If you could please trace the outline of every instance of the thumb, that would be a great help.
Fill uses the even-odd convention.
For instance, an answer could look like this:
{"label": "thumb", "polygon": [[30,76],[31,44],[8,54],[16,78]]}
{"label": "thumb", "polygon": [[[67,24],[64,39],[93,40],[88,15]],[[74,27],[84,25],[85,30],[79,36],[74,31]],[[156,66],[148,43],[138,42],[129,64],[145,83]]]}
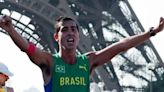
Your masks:
{"label": "thumb", "polygon": [[164,18],[162,17],[160,17],[160,24],[164,22]]}

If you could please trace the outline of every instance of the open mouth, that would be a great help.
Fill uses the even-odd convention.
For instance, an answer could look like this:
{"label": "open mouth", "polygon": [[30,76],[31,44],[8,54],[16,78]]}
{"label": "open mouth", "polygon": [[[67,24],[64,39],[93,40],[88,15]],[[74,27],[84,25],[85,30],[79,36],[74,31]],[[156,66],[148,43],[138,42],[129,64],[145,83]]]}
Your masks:
{"label": "open mouth", "polygon": [[68,40],[67,38],[67,42],[72,44],[73,42],[74,44],[74,39],[73,38],[69,38]]}

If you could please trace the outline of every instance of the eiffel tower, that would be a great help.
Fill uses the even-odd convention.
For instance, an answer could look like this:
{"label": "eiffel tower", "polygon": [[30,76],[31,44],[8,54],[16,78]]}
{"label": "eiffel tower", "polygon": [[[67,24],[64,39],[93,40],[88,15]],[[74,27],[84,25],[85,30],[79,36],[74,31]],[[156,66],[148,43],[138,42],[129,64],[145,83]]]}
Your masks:
{"label": "eiffel tower", "polygon": [[[124,38],[128,37],[132,35],[139,34],[145,31],[127,0],[0,0],[0,6],[1,14],[5,14],[9,16],[13,19],[13,23],[17,31],[25,38],[29,41],[33,42],[37,47],[43,50],[47,51],[51,53],[56,53],[58,50],[58,44],[53,40],[54,24],[55,19],[60,16],[69,16],[74,18],[79,24],[81,29],[80,36],[81,40],[77,50],[77,54],[85,53],[86,52],[99,50],[120,40]],[[102,66],[95,69],[94,73],[91,80],[97,83],[104,83],[104,90],[109,90],[111,91],[116,90],[116,92],[144,92],[146,88],[148,88],[153,82],[162,81],[164,77],[164,67],[163,69],[164,64],[150,40],[148,40],[142,44],[125,52],[121,53],[114,58],[110,61]],[[136,85],[132,85],[132,81],[138,82],[139,87],[136,87]],[[4,30],[1,29],[0,32],[7,34]],[[129,78],[129,81],[125,81],[123,80]]]}

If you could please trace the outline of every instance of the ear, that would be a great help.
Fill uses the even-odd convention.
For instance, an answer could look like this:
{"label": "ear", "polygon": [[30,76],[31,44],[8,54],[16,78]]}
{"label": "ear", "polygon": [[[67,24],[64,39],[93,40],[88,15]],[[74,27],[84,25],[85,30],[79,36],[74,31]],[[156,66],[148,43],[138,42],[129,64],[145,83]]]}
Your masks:
{"label": "ear", "polygon": [[57,42],[58,40],[58,34],[54,34],[54,38]]}

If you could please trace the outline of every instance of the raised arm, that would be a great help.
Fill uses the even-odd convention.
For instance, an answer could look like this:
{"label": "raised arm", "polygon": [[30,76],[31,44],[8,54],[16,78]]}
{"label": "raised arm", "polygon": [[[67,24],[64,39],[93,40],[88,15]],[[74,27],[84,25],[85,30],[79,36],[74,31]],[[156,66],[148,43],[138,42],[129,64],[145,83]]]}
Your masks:
{"label": "raised arm", "polygon": [[5,15],[3,16],[1,16],[0,19],[0,27],[6,31],[12,39],[14,42],[21,50],[22,51],[27,53],[32,62],[34,62],[34,63],[42,68],[42,65],[46,64],[45,65],[49,64],[49,63],[51,60],[51,55],[48,53],[40,51],[38,48],[36,48],[34,44],[30,43],[25,39],[18,33],[17,32],[14,27],[12,23],[12,21],[10,17]]}
{"label": "raised arm", "polygon": [[32,62],[34,63],[41,68],[43,75],[43,79],[44,77],[45,84],[48,83],[49,80],[51,75],[52,69],[51,71],[52,63],[52,57],[50,53],[44,52],[35,47],[35,45],[31,43],[30,43],[25,39],[18,33],[17,32],[12,24],[12,21],[10,17],[5,15],[6,16],[1,16],[0,19],[0,27],[6,31],[14,42],[21,50],[22,51],[26,53],[27,53],[27,54]]}
{"label": "raised arm", "polygon": [[0,17],[0,27],[6,31],[12,39],[17,46],[23,51],[25,52],[28,47],[28,42],[22,37],[21,36],[21,35],[16,32],[12,24],[12,21],[10,17],[5,15],[1,16]]}
{"label": "raised arm", "polygon": [[118,42],[103,49],[99,51],[88,53],[89,58],[90,62],[91,69],[92,69],[109,61],[116,55],[120,53],[121,52],[125,51],[142,43],[147,40],[152,36],[153,36],[163,30],[164,26],[164,18],[161,17],[160,20],[160,22],[158,26],[154,28],[151,29],[151,31],[145,32],[141,34],[132,36],[128,38],[126,38]]}

